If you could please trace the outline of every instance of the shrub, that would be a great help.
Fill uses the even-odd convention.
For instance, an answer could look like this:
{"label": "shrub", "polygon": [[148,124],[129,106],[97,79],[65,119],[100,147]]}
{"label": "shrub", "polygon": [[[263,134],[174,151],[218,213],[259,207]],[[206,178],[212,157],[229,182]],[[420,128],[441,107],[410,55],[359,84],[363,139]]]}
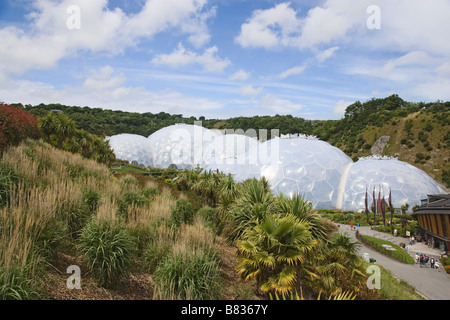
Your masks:
{"label": "shrub", "polygon": [[174,242],[175,242],[178,233],[176,228],[162,224],[159,225],[155,224],[150,227],[147,234],[148,236],[147,246],[143,253],[143,260],[145,265],[149,272],[154,272],[157,266],[170,252]]}
{"label": "shrub", "polygon": [[4,206],[8,203],[10,197],[10,193],[14,187],[18,184],[21,179],[12,166],[8,163],[0,160],[0,208]]}
{"label": "shrub", "polygon": [[0,266],[0,300],[30,300],[39,298],[39,295],[36,289],[32,284],[31,277],[27,269],[12,265],[7,268],[3,266]]}
{"label": "shrub", "polygon": [[16,145],[23,140],[27,138],[40,138],[40,132],[38,126],[38,122],[37,118],[30,114],[19,108],[0,103],[0,151],[5,149],[9,145]]}
{"label": "shrub", "polygon": [[134,206],[141,207],[143,206],[149,201],[140,194],[138,193],[133,191],[129,191],[122,194],[117,201],[117,212],[118,216],[128,221],[128,208],[132,205],[136,205]]}
{"label": "shrub", "polygon": [[184,199],[178,199],[175,207],[172,211],[172,220],[176,226],[180,226],[183,223],[191,223],[193,222],[194,212],[195,214],[194,209],[192,205],[188,200]]}
{"label": "shrub", "polygon": [[111,286],[117,283],[121,277],[128,271],[131,263],[134,252],[134,242],[124,225],[110,220],[100,220],[92,219],[86,226],[81,234],[79,248],[95,277],[99,286]]}
{"label": "shrub", "polygon": [[193,250],[184,246],[179,245],[174,247],[173,252],[166,257],[161,264],[159,264],[154,274],[154,278],[156,285],[154,298],[159,299],[177,299],[184,300],[188,299],[197,300],[209,300],[218,298],[221,291],[219,260],[219,256],[214,252],[206,250]]}
{"label": "shrub", "polygon": [[86,205],[75,205],[69,209],[67,213],[68,217],[67,216],[68,221],[67,222],[69,231],[73,238],[77,238],[88,221],[92,214]]}
{"label": "shrub", "polygon": [[203,207],[205,208],[201,208],[197,211],[197,215],[201,217],[204,221],[206,226],[214,233],[218,235],[222,232],[223,228],[223,224],[221,220],[220,216],[216,209],[208,207]]}
{"label": "shrub", "polygon": [[90,212],[90,213],[94,213],[97,211],[100,201],[101,197],[98,191],[92,188],[86,188],[82,190],[82,200],[85,205],[86,205]]}
{"label": "shrub", "polygon": [[161,194],[161,191],[156,187],[144,187],[141,192],[142,196],[146,198],[151,200],[156,196]]}

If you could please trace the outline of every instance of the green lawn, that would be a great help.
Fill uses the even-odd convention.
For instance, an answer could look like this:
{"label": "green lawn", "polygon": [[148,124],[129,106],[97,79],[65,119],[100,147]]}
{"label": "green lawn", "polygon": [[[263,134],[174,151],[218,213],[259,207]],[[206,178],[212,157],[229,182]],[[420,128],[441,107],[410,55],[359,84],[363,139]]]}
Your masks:
{"label": "green lawn", "polygon": [[[362,234],[361,239],[364,243],[380,252],[390,256],[399,261],[409,264],[414,264],[415,262],[413,258],[409,254],[409,253],[399,246],[391,242]],[[396,250],[388,250],[382,245],[389,245]]]}
{"label": "green lawn", "polygon": [[111,171],[115,171],[117,173],[148,173],[145,169],[141,169],[136,167],[129,167],[128,166],[124,167],[115,169],[111,169]]}
{"label": "green lawn", "polygon": [[[425,300],[425,298],[416,292],[414,288],[403,280],[400,280],[394,277],[389,270],[384,269],[382,266],[378,265],[381,271],[381,286],[378,292],[383,300]],[[373,264],[365,262],[365,266],[366,268]]]}

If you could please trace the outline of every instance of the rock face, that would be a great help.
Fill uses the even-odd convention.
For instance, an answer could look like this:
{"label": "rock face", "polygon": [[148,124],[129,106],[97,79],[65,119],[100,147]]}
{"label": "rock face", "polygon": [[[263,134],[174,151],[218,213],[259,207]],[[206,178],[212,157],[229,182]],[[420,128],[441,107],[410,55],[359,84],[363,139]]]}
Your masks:
{"label": "rock face", "polygon": [[377,140],[374,144],[371,149],[372,155],[381,156],[383,153],[383,151],[387,144],[390,139],[390,136],[383,136]]}

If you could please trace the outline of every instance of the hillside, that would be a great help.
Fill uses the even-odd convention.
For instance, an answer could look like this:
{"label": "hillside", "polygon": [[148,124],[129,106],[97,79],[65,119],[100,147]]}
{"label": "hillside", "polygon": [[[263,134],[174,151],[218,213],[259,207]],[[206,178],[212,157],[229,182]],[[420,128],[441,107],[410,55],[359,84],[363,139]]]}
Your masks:
{"label": "hillside", "polygon": [[340,141],[335,138],[330,138],[331,142],[346,152],[349,156],[355,160],[359,157],[368,156],[372,154],[372,147],[378,139],[384,136],[390,137],[381,154],[381,155],[395,157],[402,161],[407,162],[421,169],[430,175],[434,179],[439,182],[445,187],[450,188],[450,180],[449,176],[450,170],[450,105],[444,109],[436,110],[428,110],[424,108],[407,114],[393,115],[381,123],[374,125],[369,123],[364,127],[350,135],[345,136]]}
{"label": "hillside", "polygon": [[[26,140],[19,145],[6,150],[0,160],[0,300],[8,299],[77,299],[126,300],[191,298],[196,299],[258,299],[253,293],[253,282],[239,282],[235,266],[239,262],[236,249],[219,236],[215,235],[205,224],[201,216],[174,224],[173,217],[175,210],[183,204],[185,209],[198,212],[203,203],[188,191],[180,192],[175,188],[142,174],[134,175],[127,173],[112,176],[110,168],[91,160],[84,159],[79,155],[59,150],[41,141]],[[165,288],[166,273],[158,271],[158,265],[168,256],[172,257],[166,261],[177,261],[181,256],[185,267],[192,266],[191,274],[186,276],[197,288]],[[70,266],[79,268],[78,283],[74,269]],[[66,283],[73,273],[73,286]],[[196,207],[191,207],[191,203],[197,203]],[[206,271],[200,271],[203,265]]]}
{"label": "hillside", "polygon": [[160,170],[159,175],[151,175],[145,170],[122,168],[112,175],[113,169],[77,154],[59,150],[42,141],[28,139],[4,152],[0,161],[0,299],[111,300],[259,300],[271,298],[268,293],[276,295],[301,293],[302,299],[385,299],[420,299],[407,284],[400,284],[387,273],[386,283],[401,285],[403,294],[395,296],[388,290],[374,291],[367,288],[364,261],[357,255],[356,246],[347,235],[336,232],[337,228],[327,217],[320,215],[301,197],[287,198],[274,196],[264,180],[250,180],[244,183],[235,183],[231,177],[217,173],[201,174],[195,171]]}

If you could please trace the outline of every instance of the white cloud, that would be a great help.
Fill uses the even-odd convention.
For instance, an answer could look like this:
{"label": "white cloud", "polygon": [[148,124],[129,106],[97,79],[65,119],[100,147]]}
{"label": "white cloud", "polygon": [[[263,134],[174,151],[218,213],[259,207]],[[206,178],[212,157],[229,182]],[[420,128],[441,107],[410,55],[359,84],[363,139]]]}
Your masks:
{"label": "white cloud", "polygon": [[252,47],[262,47],[268,49],[272,49],[281,46],[286,46],[292,41],[291,36],[296,34],[298,29],[300,26],[300,21],[296,16],[296,12],[291,8],[289,3],[281,3],[272,8],[265,10],[258,10],[254,11],[251,18],[241,26],[241,32],[235,39],[236,43],[240,44],[243,48]]}
{"label": "white cloud", "polygon": [[339,47],[337,46],[330,48],[320,52],[316,55],[316,59],[321,63],[328,59],[332,57],[337,50],[339,50]]}
{"label": "white cloud", "polygon": [[243,81],[247,80],[249,77],[250,75],[251,74],[241,69],[229,77],[229,80],[236,81],[236,80]]}
{"label": "white cloud", "polygon": [[210,40],[210,36],[207,26],[207,20],[215,16],[216,12],[215,6],[209,10],[204,10],[208,0],[187,0],[183,1],[175,0],[147,0],[145,5],[139,13],[131,17],[124,26],[125,30],[123,34],[134,39],[141,37],[151,37],[160,32],[174,28],[178,28],[182,32],[190,35],[188,39],[191,43],[197,47],[203,46]]}
{"label": "white cloud", "polygon": [[348,106],[354,103],[354,100],[353,102],[341,100],[334,105],[333,109],[333,113],[340,116],[344,116],[346,109]]}
{"label": "white cloud", "polygon": [[122,76],[114,76],[114,69],[110,66],[105,66],[98,71],[94,70],[91,77],[86,78],[83,84],[84,87],[93,91],[94,92],[101,92],[112,88],[116,88],[124,83],[126,79]]}
{"label": "white cloud", "polygon": [[167,65],[173,67],[185,66],[193,64],[198,64],[202,66],[204,70],[210,72],[218,71],[222,71],[232,63],[227,59],[221,59],[217,56],[218,48],[214,46],[205,50],[203,54],[200,55],[194,52],[185,49],[183,45],[179,43],[177,48],[172,53],[168,54],[161,54],[152,59],[152,63],[160,65]]}
{"label": "white cloud", "polygon": [[[0,37],[2,41],[0,48],[0,71],[20,74],[32,69],[46,69],[55,67],[62,58],[73,55],[85,50],[95,52],[121,53],[130,46],[135,46],[143,39],[149,39],[159,33],[171,30],[175,30],[188,36],[188,40],[196,47],[204,46],[210,39],[207,24],[208,20],[215,15],[215,8],[205,10],[207,0],[147,0],[139,13],[126,15],[119,7],[113,10],[107,8],[108,0],[63,0],[58,2],[51,0],[36,0],[30,3],[32,11],[27,15],[30,23],[26,30],[15,27],[7,27],[0,29]],[[72,16],[66,12],[69,6],[78,6],[80,10],[80,28],[72,30],[67,27],[67,20]]]}
{"label": "white cloud", "polygon": [[[442,40],[447,38],[450,27],[450,2],[446,0],[433,0],[425,2],[421,0],[400,0],[396,1],[384,0],[376,1],[381,11],[381,30],[368,30],[366,22],[370,16],[367,12],[367,8],[375,3],[371,0],[325,0],[322,5],[311,8],[307,13],[302,15],[291,7],[289,2],[279,4],[270,9],[253,11],[252,15],[241,27],[240,33],[234,40],[244,48],[255,47],[269,49],[291,47],[301,49],[321,47],[339,43],[350,43],[358,47],[363,47],[375,50],[400,51],[410,52],[416,50],[432,53],[449,55],[450,49],[450,42]],[[333,51],[324,52],[324,58]]]}
{"label": "white cloud", "polygon": [[[35,105],[42,103],[59,103],[69,105],[85,106],[87,100],[89,106],[122,111],[125,105],[128,112],[150,112],[157,113],[163,110],[170,113],[199,116],[204,115],[220,114],[219,109],[224,107],[224,103],[202,97],[187,95],[172,89],[150,91],[140,86],[126,86],[127,79],[121,75],[117,75],[114,69],[108,65],[97,70],[92,70],[81,85],[62,88],[56,88],[52,85],[45,83],[19,79],[15,80],[0,74],[0,97],[7,103],[13,103],[17,102]],[[108,82],[108,75],[112,80]]]}
{"label": "white cloud", "polygon": [[266,94],[268,95],[263,96],[260,101],[260,105],[264,108],[276,113],[283,114],[289,114],[293,112],[295,112],[303,108],[304,106],[300,104],[294,103],[288,100],[279,98],[274,95],[270,94]]}
{"label": "white cloud", "polygon": [[240,88],[240,92],[241,96],[247,96],[254,97],[260,94],[263,90],[263,88],[261,87],[257,88],[253,88],[252,84],[247,86],[244,86]]}
{"label": "white cloud", "polygon": [[305,69],[307,67],[303,66],[295,66],[279,74],[277,77],[281,79],[284,79],[290,76],[295,75],[301,74]]}
{"label": "white cloud", "polygon": [[435,69],[436,73],[440,75],[441,76],[450,78],[450,62],[447,61],[440,65]]}

